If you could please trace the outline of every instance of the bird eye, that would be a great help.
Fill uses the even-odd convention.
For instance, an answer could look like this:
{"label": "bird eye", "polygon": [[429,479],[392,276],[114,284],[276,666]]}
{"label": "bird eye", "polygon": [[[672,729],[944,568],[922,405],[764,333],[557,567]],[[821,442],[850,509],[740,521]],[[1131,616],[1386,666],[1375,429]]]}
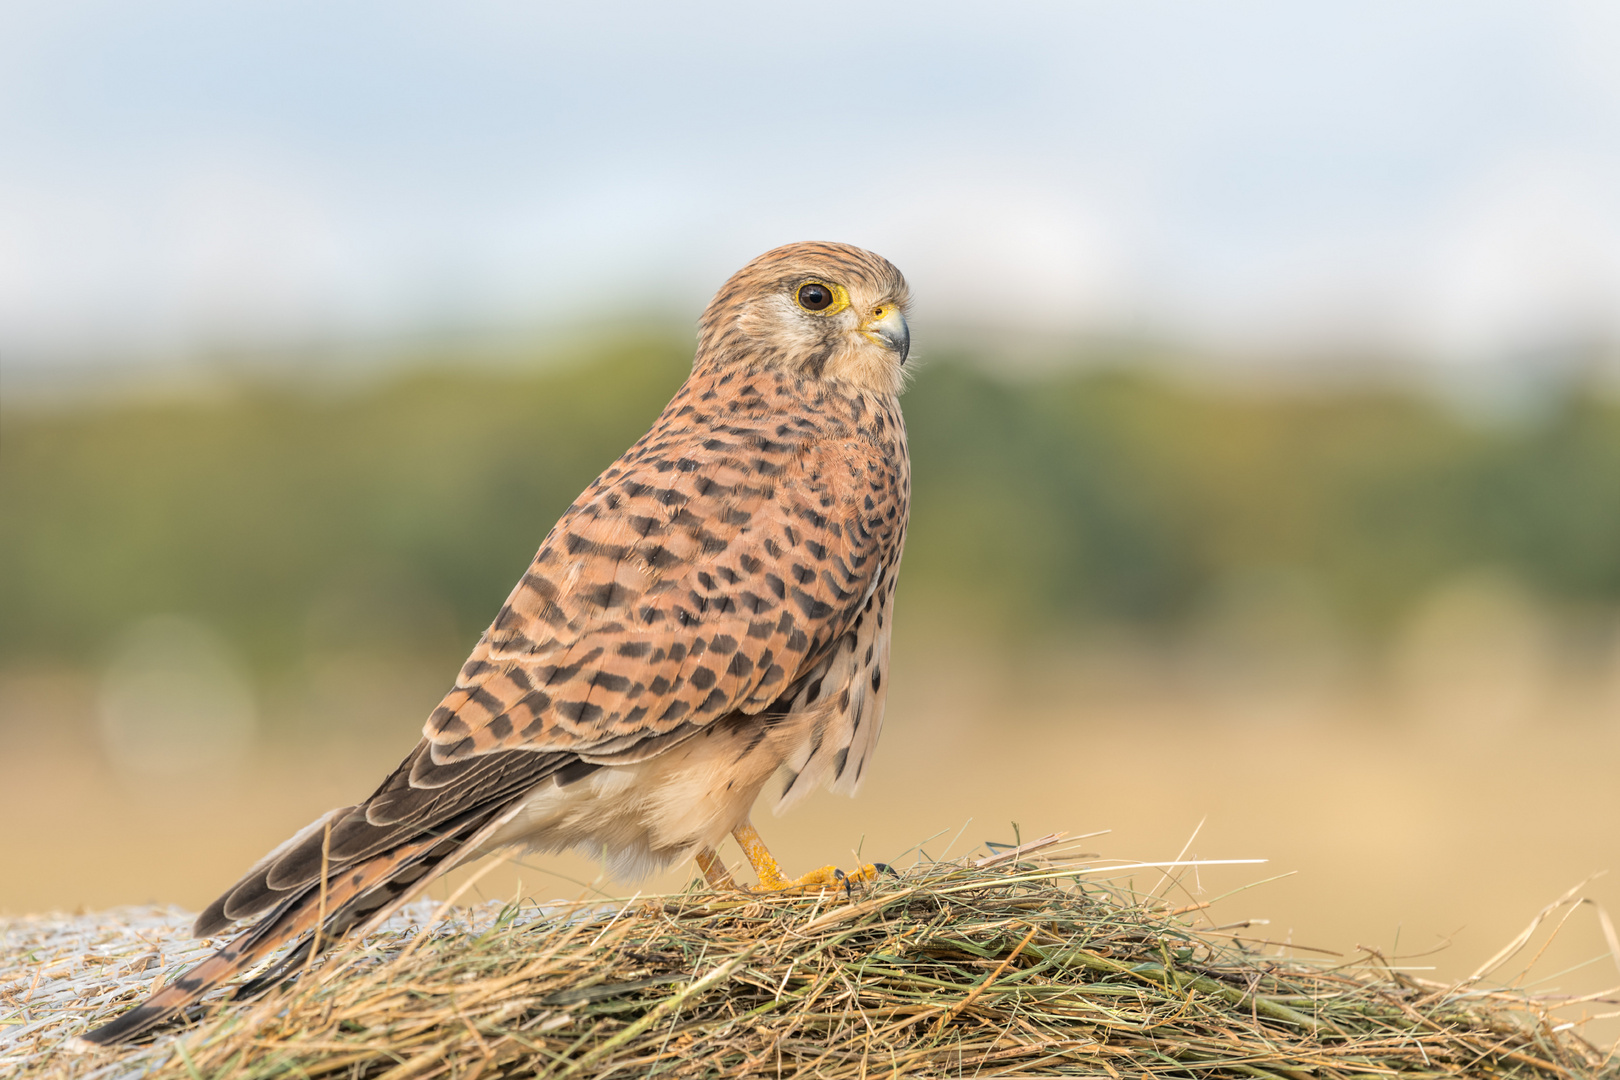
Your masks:
{"label": "bird eye", "polygon": [[820,311],[825,309],[833,303],[834,296],[832,290],[823,284],[811,282],[801,286],[797,294],[798,301],[803,308],[812,311]]}

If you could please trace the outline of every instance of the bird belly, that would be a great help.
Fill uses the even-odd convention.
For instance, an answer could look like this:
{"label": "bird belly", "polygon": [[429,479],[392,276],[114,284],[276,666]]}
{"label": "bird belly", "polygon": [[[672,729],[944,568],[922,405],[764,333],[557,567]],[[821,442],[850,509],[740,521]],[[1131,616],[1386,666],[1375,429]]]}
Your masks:
{"label": "bird belly", "polygon": [[526,797],[520,810],[486,845],[486,850],[517,845],[538,853],[575,849],[594,858],[606,858],[610,873],[619,880],[633,880],[707,848],[716,847],[747,817],[763,785],[803,739],[810,716],[792,715],[771,723],[759,716],[735,714],[712,724],[657,755],[636,763],[604,766],[569,784],[547,778]]}

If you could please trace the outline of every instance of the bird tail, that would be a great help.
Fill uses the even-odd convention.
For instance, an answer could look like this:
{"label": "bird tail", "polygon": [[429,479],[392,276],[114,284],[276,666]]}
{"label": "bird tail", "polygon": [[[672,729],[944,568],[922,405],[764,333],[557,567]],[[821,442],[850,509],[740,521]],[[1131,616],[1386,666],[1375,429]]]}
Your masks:
{"label": "bird tail", "polygon": [[94,1045],[109,1045],[131,1041],[184,1011],[216,987],[265,960],[284,945],[308,934],[297,948],[236,992],[236,999],[247,998],[288,978],[315,948],[327,946],[364,921],[367,930],[387,919],[432,879],[479,852],[480,845],[519,807],[520,801],[443,824],[429,836],[416,839],[349,865],[330,868],[323,890],[319,881],[290,897],[211,956],[162,988],[144,1003],[80,1038]]}

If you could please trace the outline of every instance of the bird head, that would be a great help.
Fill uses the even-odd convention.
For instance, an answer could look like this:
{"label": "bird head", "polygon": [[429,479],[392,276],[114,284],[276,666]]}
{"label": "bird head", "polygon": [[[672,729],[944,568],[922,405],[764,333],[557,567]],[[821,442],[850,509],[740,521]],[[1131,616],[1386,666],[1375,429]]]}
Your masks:
{"label": "bird head", "polygon": [[910,294],[902,274],[884,258],[851,245],[808,241],[776,248],[754,259],[729,279],[706,308],[702,318],[697,364],[773,366],[806,378],[839,380],[877,393],[897,393],[911,344],[905,313]]}

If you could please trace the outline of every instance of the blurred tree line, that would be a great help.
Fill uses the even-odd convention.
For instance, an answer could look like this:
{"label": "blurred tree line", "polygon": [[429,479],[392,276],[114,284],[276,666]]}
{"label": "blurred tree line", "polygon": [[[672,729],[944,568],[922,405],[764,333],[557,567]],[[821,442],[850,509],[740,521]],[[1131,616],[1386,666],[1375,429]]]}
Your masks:
{"label": "blurred tree line", "polygon": [[[1200,387],[1142,371],[1081,369],[1013,379],[993,377],[985,365],[943,360],[928,364],[904,399],[916,472],[901,619],[964,614],[1009,640],[1106,624],[1171,636],[1244,575],[1283,572],[1309,584],[1333,619],[1364,640],[1377,641],[1435,583],[1478,566],[1510,573],[1558,607],[1611,610],[1620,605],[1620,405],[1598,394],[1573,391],[1534,419],[1485,421],[1415,391],[1259,392]],[[535,371],[442,367],[336,392],[247,381],[219,398],[7,409],[0,425],[0,661],[93,664],[121,628],[149,613],[197,615],[222,629],[261,673],[287,669],[315,649],[355,649],[405,658],[444,654],[452,664],[487,623],[549,526],[585,484],[646,428],[687,370],[690,346],[659,339],[620,343],[589,359]]]}

